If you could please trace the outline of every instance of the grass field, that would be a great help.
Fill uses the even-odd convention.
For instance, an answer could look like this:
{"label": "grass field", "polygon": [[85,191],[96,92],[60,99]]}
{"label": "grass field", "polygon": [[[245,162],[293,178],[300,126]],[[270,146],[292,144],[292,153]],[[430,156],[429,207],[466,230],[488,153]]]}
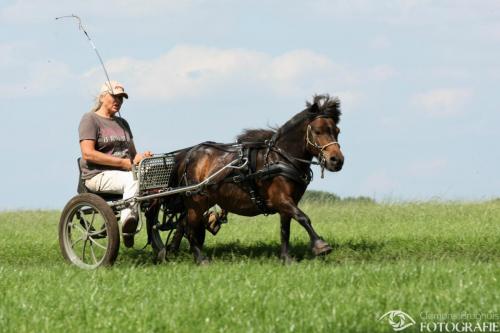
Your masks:
{"label": "grass field", "polygon": [[[334,204],[308,203],[301,206],[310,216],[317,231],[334,246],[334,251],[325,258],[315,258],[310,254],[307,235],[297,223],[292,224],[292,253],[298,261],[290,266],[283,266],[277,258],[279,246],[279,224],[277,216],[246,218],[230,215],[229,221],[216,237],[207,236],[206,250],[212,261],[208,267],[195,266],[185,243],[181,256],[163,265],[153,265],[149,250],[120,249],[119,259],[113,268],[93,271],[84,271],[63,263],[57,240],[58,211],[0,212],[0,332],[393,332],[388,323],[376,320],[390,310],[400,309],[411,315],[418,323],[422,313],[500,313],[500,200],[480,203],[434,203],[384,204],[340,202]],[[417,324],[403,332],[418,332]],[[143,245],[144,232],[138,242]]]}

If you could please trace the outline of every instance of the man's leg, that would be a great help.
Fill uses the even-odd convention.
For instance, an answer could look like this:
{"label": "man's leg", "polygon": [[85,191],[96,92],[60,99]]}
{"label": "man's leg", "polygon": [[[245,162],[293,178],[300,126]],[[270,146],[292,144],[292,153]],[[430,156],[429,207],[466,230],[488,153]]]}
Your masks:
{"label": "man's leg", "polygon": [[[91,191],[105,193],[110,193],[123,194],[123,199],[125,200],[131,198],[137,194],[138,190],[138,183],[135,179],[134,181],[132,172],[113,170],[107,170],[109,171],[104,171],[85,182],[85,184]],[[120,221],[122,225],[122,231],[124,235],[124,242],[127,247],[133,246],[133,235],[137,226],[138,219],[137,204],[129,208],[123,209],[120,214]]]}

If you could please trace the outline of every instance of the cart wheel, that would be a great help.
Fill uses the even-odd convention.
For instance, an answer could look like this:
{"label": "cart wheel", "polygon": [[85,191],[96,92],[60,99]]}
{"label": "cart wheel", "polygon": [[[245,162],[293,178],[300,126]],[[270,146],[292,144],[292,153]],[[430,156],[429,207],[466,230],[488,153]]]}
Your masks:
{"label": "cart wheel", "polygon": [[94,269],[100,266],[112,266],[118,255],[120,239],[118,226],[115,214],[111,208],[104,199],[95,194],[87,193],[77,195],[70,200],[65,207],[62,213],[59,225],[59,242],[62,254],[67,261],[83,269]]}

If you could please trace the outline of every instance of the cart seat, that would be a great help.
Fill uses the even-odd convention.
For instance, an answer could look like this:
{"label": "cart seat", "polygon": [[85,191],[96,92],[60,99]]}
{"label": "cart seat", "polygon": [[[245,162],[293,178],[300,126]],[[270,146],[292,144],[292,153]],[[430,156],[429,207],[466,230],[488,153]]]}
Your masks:
{"label": "cart seat", "polygon": [[82,172],[80,166],[80,162],[81,158],[77,158],[77,162],[79,173],[77,192],[78,194],[87,193],[92,193],[97,195],[104,199],[106,201],[115,201],[120,200],[123,198],[123,194],[109,193],[95,192],[90,190],[85,186],[85,182],[82,178]]}

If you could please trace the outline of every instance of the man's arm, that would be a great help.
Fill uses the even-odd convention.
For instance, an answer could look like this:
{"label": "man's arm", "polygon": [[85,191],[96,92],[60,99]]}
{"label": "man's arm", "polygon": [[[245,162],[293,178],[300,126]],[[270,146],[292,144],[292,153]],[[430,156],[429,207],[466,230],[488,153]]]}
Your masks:
{"label": "man's arm", "polygon": [[127,158],[120,158],[116,157],[100,152],[95,149],[95,140],[80,140],[80,146],[82,154],[82,158],[86,160],[95,164],[111,166],[120,168],[126,170],[131,170],[132,166],[131,161]]}
{"label": "man's arm", "polygon": [[139,163],[142,159],[146,157],[150,157],[153,155],[151,151],[146,151],[143,153],[137,153],[137,151],[135,145],[133,141],[130,142],[129,150],[131,154],[131,156],[134,156],[133,160],[134,162],[134,164],[139,164]]}

